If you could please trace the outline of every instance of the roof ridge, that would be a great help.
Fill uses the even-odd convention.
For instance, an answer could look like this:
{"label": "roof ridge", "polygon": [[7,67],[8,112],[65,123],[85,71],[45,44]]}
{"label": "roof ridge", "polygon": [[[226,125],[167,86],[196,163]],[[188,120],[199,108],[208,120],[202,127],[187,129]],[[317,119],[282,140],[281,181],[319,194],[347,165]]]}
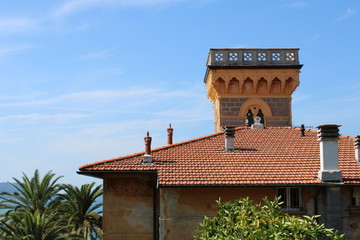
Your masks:
{"label": "roof ridge", "polygon": [[[347,135],[339,134],[339,137],[341,138],[352,139],[356,139],[354,138],[356,137]],[[316,133],[319,131],[315,129],[304,129],[308,132],[312,132]],[[299,129],[300,131],[301,127],[293,127],[291,128],[298,129]]]}
{"label": "roof ridge", "polygon": [[[157,152],[162,150],[180,146],[190,143],[199,141],[213,137],[218,136],[224,133],[224,131],[220,131],[220,132],[215,133],[200,137],[180,142],[169,145],[167,145],[159,147],[152,149],[152,152]],[[79,167],[79,170],[100,164],[116,161],[139,156],[145,154],[145,150],[140,152],[119,157],[107,159],[87,164],[83,165]],[[287,127],[267,127],[264,129],[289,129],[298,130],[302,129],[299,127],[289,126]],[[250,129],[250,127],[242,126],[234,128],[237,132],[243,129]],[[343,139],[354,139],[354,137],[342,135],[340,133],[339,137]],[[317,133],[317,130],[311,129],[306,129],[307,132],[310,132]]]}
{"label": "roof ridge", "polygon": [[[154,152],[169,148],[178,146],[183,145],[188,143],[197,141],[215,136],[222,134],[223,134],[223,131],[220,132],[216,133],[215,133],[201,137],[196,138],[169,145],[167,145],[160,147],[152,149],[151,151]],[[145,151],[141,151],[143,152],[140,152],[128,155],[122,156],[115,158],[108,159],[99,161],[96,162],[83,165],[78,168],[80,170],[84,168],[91,167],[91,166],[109,162],[120,160],[132,157],[134,157],[145,154]],[[239,127],[235,129],[238,130],[244,127]]]}

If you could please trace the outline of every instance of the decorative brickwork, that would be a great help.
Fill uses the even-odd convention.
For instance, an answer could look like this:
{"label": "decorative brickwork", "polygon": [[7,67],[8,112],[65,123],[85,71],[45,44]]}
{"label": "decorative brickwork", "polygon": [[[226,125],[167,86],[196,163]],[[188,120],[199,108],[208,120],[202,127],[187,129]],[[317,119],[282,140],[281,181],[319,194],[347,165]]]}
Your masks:
{"label": "decorative brickwork", "polygon": [[205,81],[208,91],[208,97],[214,104],[214,116],[215,130],[220,131],[223,126],[227,125],[240,126],[251,125],[252,122],[246,116],[250,111],[253,117],[260,116],[265,127],[276,126],[292,126],[291,105],[291,96],[293,92],[299,84],[299,70],[303,66],[299,64],[298,55],[298,49],[211,49],[209,55],[205,77]]}

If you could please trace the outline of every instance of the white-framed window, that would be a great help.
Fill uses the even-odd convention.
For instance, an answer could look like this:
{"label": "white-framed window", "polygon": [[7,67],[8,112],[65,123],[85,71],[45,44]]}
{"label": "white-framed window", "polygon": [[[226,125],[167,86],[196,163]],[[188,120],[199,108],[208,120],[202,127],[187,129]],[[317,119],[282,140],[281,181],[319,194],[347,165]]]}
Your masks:
{"label": "white-framed window", "polygon": [[280,200],[282,203],[281,205],[282,209],[290,211],[296,211],[300,210],[302,204],[301,199],[301,189],[297,187],[281,187],[277,188],[277,196],[282,198],[280,198]]}

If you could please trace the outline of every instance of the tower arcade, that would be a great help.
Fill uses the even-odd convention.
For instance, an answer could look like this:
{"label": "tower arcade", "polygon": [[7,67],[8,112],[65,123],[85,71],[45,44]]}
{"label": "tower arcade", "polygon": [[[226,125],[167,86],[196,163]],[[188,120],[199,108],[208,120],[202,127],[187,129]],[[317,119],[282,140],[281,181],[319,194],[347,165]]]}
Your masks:
{"label": "tower arcade", "polygon": [[216,132],[220,131],[222,126],[250,126],[253,122],[254,117],[259,116],[264,126],[292,126],[292,121],[291,104],[292,94],[299,84],[299,74],[302,66],[299,62],[298,55],[298,49],[210,49],[204,81],[207,87],[207,95],[214,105],[214,120]]}

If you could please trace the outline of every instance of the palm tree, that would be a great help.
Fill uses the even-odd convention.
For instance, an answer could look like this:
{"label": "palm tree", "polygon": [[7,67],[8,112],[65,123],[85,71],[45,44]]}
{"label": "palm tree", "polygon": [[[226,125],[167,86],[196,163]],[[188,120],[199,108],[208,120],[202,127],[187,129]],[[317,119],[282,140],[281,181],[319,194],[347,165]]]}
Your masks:
{"label": "palm tree", "polygon": [[33,213],[33,212],[38,211],[42,213],[47,209],[51,209],[57,206],[59,202],[56,197],[56,195],[59,191],[61,189],[61,185],[56,182],[61,178],[61,176],[54,178],[55,174],[50,171],[41,179],[40,177],[39,170],[36,170],[33,177],[31,179],[24,173],[21,181],[15,178],[12,179],[16,182],[10,184],[15,187],[17,191],[13,193],[4,192],[0,193],[0,209],[9,209],[8,213],[15,210],[18,211],[23,211],[27,210]]}
{"label": "palm tree", "polygon": [[65,192],[64,194],[60,194],[63,203],[61,208],[64,215],[70,225],[73,226],[72,230],[74,233],[82,235],[84,240],[93,239],[97,239],[101,238],[102,232],[102,216],[99,214],[103,213],[98,209],[102,207],[102,203],[97,203],[96,201],[103,193],[101,185],[95,186],[94,182],[90,184],[85,184],[80,187],[69,185],[71,184],[65,184],[63,188]]}
{"label": "palm tree", "polygon": [[70,240],[81,239],[80,236],[73,234],[69,234],[69,226],[62,225],[56,216],[50,213],[44,212],[40,212],[39,210],[31,211],[26,211],[18,212],[14,211],[9,213],[6,218],[2,218],[0,225],[0,238],[6,240]]}

